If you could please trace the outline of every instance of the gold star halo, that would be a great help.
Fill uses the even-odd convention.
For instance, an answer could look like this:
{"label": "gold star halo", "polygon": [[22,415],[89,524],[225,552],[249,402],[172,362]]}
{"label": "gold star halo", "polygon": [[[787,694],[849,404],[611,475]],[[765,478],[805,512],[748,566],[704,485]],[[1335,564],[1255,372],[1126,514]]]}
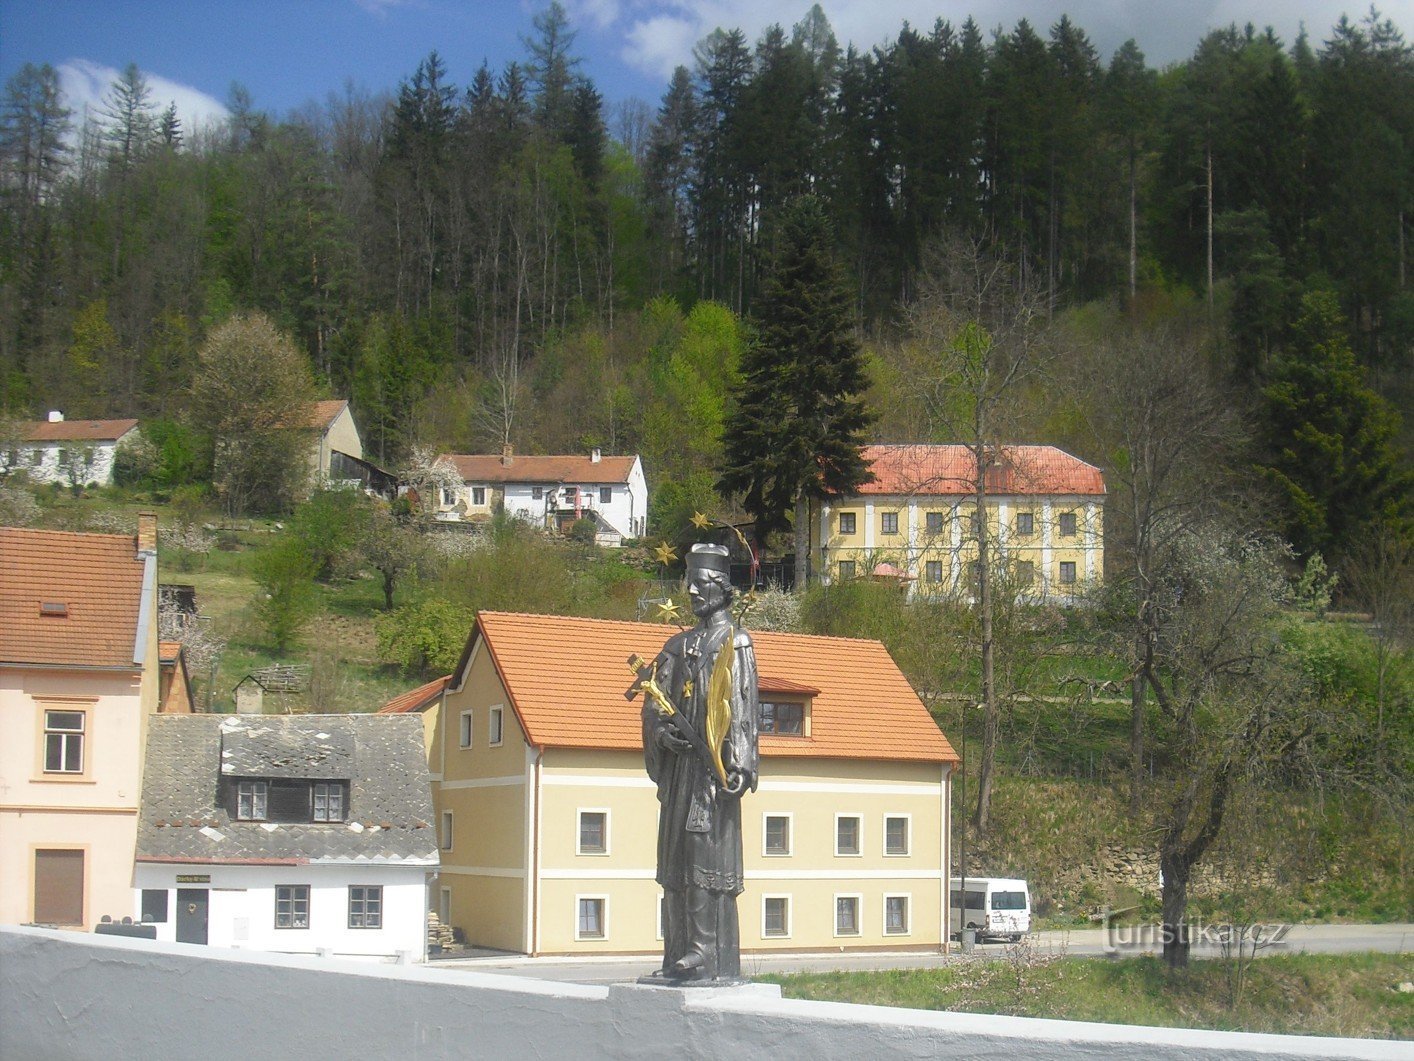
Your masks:
{"label": "gold star halo", "polygon": [[669,565],[677,559],[677,554],[670,544],[663,540],[654,551],[659,563],[665,566]]}
{"label": "gold star halo", "polygon": [[657,617],[658,621],[663,623],[676,622],[679,616],[678,605],[673,600],[669,600],[657,605],[658,611]]}
{"label": "gold star halo", "polygon": [[711,523],[710,518],[703,513],[699,511],[692,516],[691,521],[694,527],[698,529],[705,529],[709,527]]}

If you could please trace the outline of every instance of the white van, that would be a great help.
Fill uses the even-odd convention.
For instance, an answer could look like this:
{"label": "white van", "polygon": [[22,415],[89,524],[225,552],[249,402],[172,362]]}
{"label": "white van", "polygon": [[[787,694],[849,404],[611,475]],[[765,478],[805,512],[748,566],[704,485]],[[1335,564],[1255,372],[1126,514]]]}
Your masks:
{"label": "white van", "polygon": [[951,933],[957,938],[965,927],[975,929],[979,939],[987,937],[1004,937],[1014,941],[1030,931],[1031,907],[1027,882],[1022,879],[967,877],[964,890],[962,878],[950,878]]}

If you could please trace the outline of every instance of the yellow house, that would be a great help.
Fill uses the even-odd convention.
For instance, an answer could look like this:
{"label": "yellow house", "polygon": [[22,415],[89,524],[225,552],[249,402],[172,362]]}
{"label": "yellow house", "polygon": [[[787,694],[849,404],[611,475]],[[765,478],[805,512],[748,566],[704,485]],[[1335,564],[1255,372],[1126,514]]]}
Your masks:
{"label": "yellow house", "polygon": [[[826,582],[885,573],[906,579],[916,593],[969,595],[977,559],[976,461],[965,445],[870,445],[863,452],[877,479],[852,496],[821,504],[811,526],[811,554],[815,572]],[[1102,577],[1104,479],[1099,469],[1053,446],[1008,445],[993,451],[986,473],[983,505],[992,553],[1006,582],[1027,597],[1065,601]]]}
{"label": "yellow house", "polygon": [[[0,923],[36,922],[90,929],[104,914],[119,917],[131,911],[134,854],[143,751],[149,715],[159,710],[161,680],[157,616],[156,519],[143,514],[136,537],[0,528],[0,803]],[[168,698],[173,711],[191,710],[176,698]]]}
{"label": "yellow house", "polygon": [[[429,755],[443,864],[434,901],[440,917],[476,944],[531,954],[654,953],[661,949],[660,891],[655,879],[657,799],[642,762],[640,702],[625,699],[631,653],[653,657],[671,630],[663,625],[482,611],[440,705]],[[748,887],[739,900],[742,951],[941,947],[945,943],[950,787],[957,756],[882,645],[874,641],[753,632],[761,680],[762,720],[760,788],[745,797],[742,817]]]}

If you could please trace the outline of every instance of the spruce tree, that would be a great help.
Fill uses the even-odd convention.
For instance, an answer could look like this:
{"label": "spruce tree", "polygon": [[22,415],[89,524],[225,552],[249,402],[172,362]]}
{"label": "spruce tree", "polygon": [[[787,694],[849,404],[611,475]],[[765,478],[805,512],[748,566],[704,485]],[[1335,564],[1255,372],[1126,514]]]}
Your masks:
{"label": "spruce tree", "polygon": [[798,586],[807,578],[810,500],[851,493],[874,478],[860,453],[872,418],[860,396],[868,384],[853,326],[849,288],[833,252],[833,232],[820,201],[805,195],[784,207],[767,262],[762,292],[756,309],[757,339],[744,359],[743,376],[724,437],[725,465],[717,487],[724,494],[741,495],[744,507],[755,521],[758,546],[769,533],[793,525]]}

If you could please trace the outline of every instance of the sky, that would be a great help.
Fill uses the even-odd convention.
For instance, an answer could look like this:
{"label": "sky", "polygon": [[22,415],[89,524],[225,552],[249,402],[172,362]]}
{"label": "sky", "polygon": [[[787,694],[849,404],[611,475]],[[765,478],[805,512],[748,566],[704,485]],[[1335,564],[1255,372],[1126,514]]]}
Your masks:
{"label": "sky", "polygon": [[[133,62],[144,72],[158,108],[174,103],[187,129],[224,115],[233,82],[246,87],[255,107],[278,117],[352,88],[391,93],[434,48],[443,57],[452,84],[465,86],[484,59],[497,71],[512,59],[523,60],[534,14],[550,0],[0,0],[0,77],[7,80],[27,62],[52,64],[59,72],[68,104],[79,117],[86,106],[97,108],[115,73]],[[866,50],[895,36],[905,20],[925,30],[940,16],[958,24],[971,14],[987,34],[999,26],[1009,30],[1024,16],[1042,33],[1064,13],[1089,35],[1104,60],[1126,39],[1133,37],[1155,67],[1187,57],[1205,31],[1232,23],[1271,26],[1289,45],[1303,21],[1315,46],[1327,37],[1342,12],[1359,21],[1369,9],[1367,0],[829,0],[821,4],[840,41]],[[562,0],[577,34],[574,49],[587,73],[610,104],[636,97],[657,107],[674,65],[691,65],[693,45],[715,27],[741,28],[752,42],[772,22],[788,27],[805,16],[810,0]],[[1414,38],[1414,0],[1383,0],[1378,10]]]}

